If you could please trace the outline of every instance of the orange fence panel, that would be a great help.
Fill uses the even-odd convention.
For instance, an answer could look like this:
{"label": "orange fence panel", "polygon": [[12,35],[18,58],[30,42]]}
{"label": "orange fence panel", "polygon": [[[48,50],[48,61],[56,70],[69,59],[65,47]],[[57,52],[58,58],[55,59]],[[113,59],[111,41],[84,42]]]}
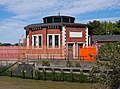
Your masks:
{"label": "orange fence panel", "polygon": [[97,49],[95,46],[91,46],[93,47],[88,47],[80,48],[80,50],[79,51],[81,52],[79,52],[81,57],[82,58],[84,58],[80,60],[91,61],[96,61]]}

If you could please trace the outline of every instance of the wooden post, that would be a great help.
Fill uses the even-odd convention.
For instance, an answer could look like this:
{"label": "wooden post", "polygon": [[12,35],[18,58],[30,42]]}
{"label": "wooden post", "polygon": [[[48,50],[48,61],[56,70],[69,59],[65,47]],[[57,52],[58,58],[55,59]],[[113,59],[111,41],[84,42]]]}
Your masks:
{"label": "wooden post", "polygon": [[32,72],[33,72],[33,77],[35,80],[36,72],[35,67]]}
{"label": "wooden post", "polygon": [[33,80],[33,68],[31,71],[31,77]]}
{"label": "wooden post", "polygon": [[12,77],[12,71],[10,71],[10,77]]}
{"label": "wooden post", "polygon": [[64,81],[64,72],[62,68],[61,71],[61,81]]}
{"label": "wooden post", "polygon": [[80,71],[79,79],[80,83],[83,83],[83,73],[84,72]]}
{"label": "wooden post", "polygon": [[40,77],[40,71],[38,71],[37,74],[38,76],[37,78],[39,81]]}
{"label": "wooden post", "polygon": [[26,70],[22,70],[22,78],[26,78],[25,77]]}
{"label": "wooden post", "polygon": [[71,82],[73,82],[73,69],[71,67],[70,72]]}
{"label": "wooden post", "polygon": [[34,73],[33,76],[34,74],[34,79],[37,80],[38,79],[37,76],[38,78],[37,72],[39,71],[35,70],[34,69]]}
{"label": "wooden post", "polygon": [[46,70],[47,69],[43,68],[43,80],[46,80]]}
{"label": "wooden post", "polygon": [[55,71],[53,67],[52,69],[52,81],[56,80],[55,79]]}

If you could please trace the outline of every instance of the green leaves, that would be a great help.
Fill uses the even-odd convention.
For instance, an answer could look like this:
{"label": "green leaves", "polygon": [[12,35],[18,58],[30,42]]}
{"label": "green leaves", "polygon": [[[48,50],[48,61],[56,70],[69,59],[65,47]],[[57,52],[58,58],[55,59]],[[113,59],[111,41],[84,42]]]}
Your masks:
{"label": "green leaves", "polygon": [[119,87],[120,81],[120,42],[116,42],[118,43],[107,44],[99,47],[98,58],[97,58],[98,60],[94,69],[93,72],[93,74],[95,70],[96,71],[95,69],[98,69],[96,70],[100,72],[98,73],[97,76],[99,80],[99,85],[107,87],[105,88],[108,89],[117,89]]}
{"label": "green leaves", "polygon": [[120,33],[120,20],[119,20],[114,23],[110,22],[111,21],[107,22],[107,21],[102,22],[94,20],[93,22],[89,22],[88,24],[90,25],[92,30],[93,30],[93,35],[114,35],[112,34],[119,35]]}

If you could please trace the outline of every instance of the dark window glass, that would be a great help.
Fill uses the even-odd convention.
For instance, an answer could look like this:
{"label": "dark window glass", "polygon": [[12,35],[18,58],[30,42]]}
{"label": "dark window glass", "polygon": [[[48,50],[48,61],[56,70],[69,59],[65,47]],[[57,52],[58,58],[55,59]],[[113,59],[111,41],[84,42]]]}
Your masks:
{"label": "dark window glass", "polygon": [[52,44],[52,35],[49,35],[49,45],[51,48]]}
{"label": "dark window glass", "polygon": [[44,20],[43,18],[45,24],[46,23],[47,23],[45,18]]}
{"label": "dark window glass", "polygon": [[65,22],[69,23],[69,18],[63,18],[63,22]]}
{"label": "dark window glass", "polygon": [[47,23],[52,23],[52,18],[47,18]]}
{"label": "dark window glass", "polygon": [[54,22],[56,23],[60,23],[61,22],[61,18],[54,18]]}
{"label": "dark window glass", "polygon": [[58,47],[59,45],[59,35],[55,35],[55,47]]}
{"label": "dark window glass", "polygon": [[71,23],[74,23],[74,19],[72,17],[71,19]]}
{"label": "dark window glass", "polygon": [[39,47],[43,46],[42,45],[42,38],[43,37],[39,36]]}
{"label": "dark window glass", "polygon": [[36,36],[33,36],[34,42],[34,46],[36,46]]}

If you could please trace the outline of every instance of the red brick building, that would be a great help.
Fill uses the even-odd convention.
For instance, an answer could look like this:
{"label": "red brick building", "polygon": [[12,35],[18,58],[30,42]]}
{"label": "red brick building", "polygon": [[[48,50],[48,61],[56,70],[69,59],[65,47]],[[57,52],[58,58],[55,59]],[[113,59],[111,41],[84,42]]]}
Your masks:
{"label": "red brick building", "polygon": [[33,46],[31,47],[35,50],[36,49],[42,50],[38,52],[33,52],[35,53],[43,55],[47,54],[56,56],[55,55],[63,57],[66,56],[70,56],[75,58],[79,56],[80,56],[79,53],[80,47],[87,46],[91,45],[91,32],[88,28],[88,25],[86,24],[75,23],[75,19],[74,17],[66,16],[48,16],[43,18],[43,23],[33,24],[29,25],[25,27],[26,33],[26,45],[29,46]]}
{"label": "red brick building", "polygon": [[92,45],[100,46],[105,44],[119,42],[120,40],[120,35],[92,35]]}

